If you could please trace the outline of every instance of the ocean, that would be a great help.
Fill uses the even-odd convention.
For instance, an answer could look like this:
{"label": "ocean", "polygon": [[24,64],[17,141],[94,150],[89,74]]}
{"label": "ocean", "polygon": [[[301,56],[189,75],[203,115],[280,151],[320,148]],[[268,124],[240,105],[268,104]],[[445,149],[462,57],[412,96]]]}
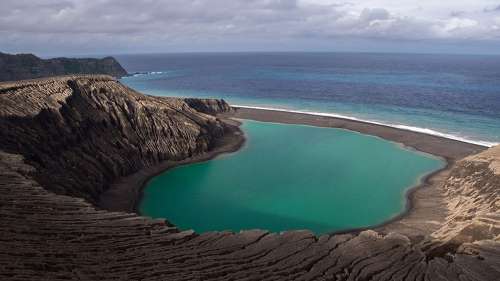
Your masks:
{"label": "ocean", "polygon": [[132,76],[122,78],[123,83],[137,90],[151,95],[170,96],[223,98],[233,105],[267,108],[343,117],[388,125],[400,128],[432,134],[486,146],[490,146],[500,143],[500,56],[398,54],[340,53],[186,53],[174,54],[120,55],[116,57],[129,73],[138,73]]}

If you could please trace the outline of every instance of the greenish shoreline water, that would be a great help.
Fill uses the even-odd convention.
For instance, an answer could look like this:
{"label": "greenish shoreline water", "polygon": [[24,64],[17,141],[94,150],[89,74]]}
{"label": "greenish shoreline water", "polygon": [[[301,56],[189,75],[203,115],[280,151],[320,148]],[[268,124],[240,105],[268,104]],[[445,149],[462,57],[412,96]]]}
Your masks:
{"label": "greenish shoreline water", "polygon": [[139,210],[143,215],[166,218],[181,229],[193,229],[198,232],[216,230],[267,229],[274,231],[297,229],[309,229],[318,234],[371,226],[383,223],[405,211],[406,201],[405,195],[409,188],[417,185],[424,176],[443,167],[446,162],[434,156],[407,149],[398,144],[375,137],[341,129],[245,121],[242,126],[247,138],[246,145],[238,152],[222,155],[213,160],[176,167],[151,179],[144,190]]}

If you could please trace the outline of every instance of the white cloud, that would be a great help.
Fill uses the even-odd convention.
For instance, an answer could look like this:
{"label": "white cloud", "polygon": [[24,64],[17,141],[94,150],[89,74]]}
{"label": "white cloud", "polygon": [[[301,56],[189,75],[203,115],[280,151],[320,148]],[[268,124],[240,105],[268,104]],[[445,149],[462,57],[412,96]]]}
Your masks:
{"label": "white cloud", "polygon": [[0,48],[4,47],[26,49],[28,45],[53,46],[55,41],[67,47],[90,46],[111,48],[122,48],[127,45],[162,46],[181,42],[212,41],[253,40],[258,43],[263,40],[312,38],[328,40],[332,38],[377,38],[387,40],[485,40],[500,41],[499,24],[500,2],[488,0],[457,0],[453,2],[423,0],[419,1],[367,0],[362,1],[296,0],[100,0],[93,1],[77,0],[42,0],[38,1],[18,0],[3,0],[0,12]]}

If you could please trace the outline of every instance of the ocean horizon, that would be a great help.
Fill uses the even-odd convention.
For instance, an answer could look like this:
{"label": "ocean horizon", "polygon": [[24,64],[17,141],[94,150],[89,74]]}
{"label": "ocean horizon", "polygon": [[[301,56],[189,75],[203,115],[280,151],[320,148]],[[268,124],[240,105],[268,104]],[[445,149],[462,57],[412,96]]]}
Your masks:
{"label": "ocean horizon", "polygon": [[116,56],[131,75],[120,79],[123,83],[137,90],[151,95],[208,98],[222,98],[234,106],[259,108],[336,117],[389,126],[401,129],[419,132],[489,147],[500,144],[500,56],[472,55],[361,53],[293,53],[198,53],[127,55]]}

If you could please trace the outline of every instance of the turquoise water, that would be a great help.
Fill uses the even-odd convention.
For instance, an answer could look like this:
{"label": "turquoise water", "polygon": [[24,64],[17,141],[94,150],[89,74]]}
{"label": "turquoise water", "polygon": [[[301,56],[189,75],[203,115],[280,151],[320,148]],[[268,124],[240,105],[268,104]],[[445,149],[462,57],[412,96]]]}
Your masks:
{"label": "turquoise water", "polygon": [[130,72],[144,72],[121,80],[125,84],[144,93],[161,96],[175,96],[223,98],[233,105],[253,106],[339,115],[345,116],[483,145],[490,146],[500,143],[500,62],[500,56],[438,55],[336,53],[210,53],[200,54],[187,53],[183,54],[162,54],[118,56],[119,61]]}
{"label": "turquoise water", "polygon": [[181,166],[165,172],[150,181],[144,191],[144,195],[139,208],[143,215],[165,218],[182,229],[193,229],[199,232],[215,230],[267,229],[273,231],[297,229],[309,229],[318,234],[380,224],[403,212],[406,204],[405,193],[409,188],[416,185],[423,176],[444,166],[444,162],[438,158],[406,149],[394,143],[378,138],[340,129],[246,121],[241,125],[247,137],[246,145],[236,153],[222,155],[212,161]]}

